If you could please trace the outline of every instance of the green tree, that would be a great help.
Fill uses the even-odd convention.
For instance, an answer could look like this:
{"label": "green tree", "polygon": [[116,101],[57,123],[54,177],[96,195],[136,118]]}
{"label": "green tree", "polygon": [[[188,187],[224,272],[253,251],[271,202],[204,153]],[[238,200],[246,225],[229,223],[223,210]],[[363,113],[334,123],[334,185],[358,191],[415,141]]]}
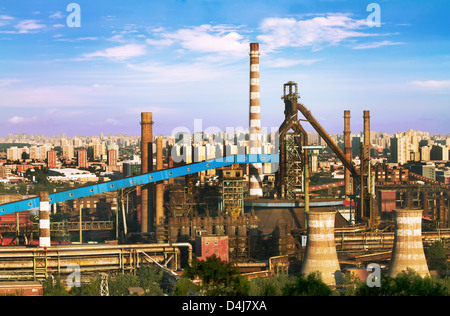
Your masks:
{"label": "green tree", "polygon": [[173,293],[171,294],[174,296],[187,296],[194,295],[198,290],[198,286],[191,282],[191,280],[187,278],[182,278],[177,281],[175,289]]}
{"label": "green tree", "polygon": [[184,277],[191,279],[198,277],[201,281],[201,285],[199,287],[199,294],[206,296],[242,296],[247,295],[249,286],[248,282],[240,273],[239,268],[230,263],[223,261],[214,255],[213,255],[204,260],[199,260],[195,258],[192,261],[191,265],[186,268],[184,273]]}
{"label": "green tree", "polygon": [[110,296],[125,296],[129,295],[128,288],[133,287],[138,287],[140,286],[139,279],[136,275],[130,274],[119,274],[114,277],[110,277],[108,280],[109,292]]}
{"label": "green tree", "polygon": [[448,265],[446,261],[446,253],[445,248],[442,242],[439,241],[435,242],[430,246],[424,248],[425,255],[428,260],[428,266],[430,270],[436,270],[440,272],[441,274],[446,275],[448,269]]}
{"label": "green tree", "polygon": [[322,281],[321,274],[318,272],[308,274],[305,278],[305,275],[301,273],[296,276],[295,280],[291,284],[287,284],[283,292],[283,296],[330,296],[334,294],[333,290]]}
{"label": "green tree", "polygon": [[148,265],[139,268],[137,272],[137,276],[139,280],[140,287],[142,287],[147,295],[152,296],[163,296],[164,292],[160,285],[163,281],[164,276],[162,271],[157,268],[153,266]]}
{"label": "green tree", "polygon": [[45,283],[43,292],[44,296],[69,296],[68,292],[65,287],[63,283],[61,281],[59,277],[57,277],[54,283],[52,278],[47,278]]}
{"label": "green tree", "polygon": [[283,274],[267,278],[257,278],[250,280],[249,285],[249,296],[282,296],[284,289],[288,284],[292,283],[293,278],[288,276],[287,274]]}
{"label": "green tree", "polygon": [[411,269],[408,270],[401,273],[394,278],[384,274],[381,279],[381,287],[368,287],[366,283],[361,283],[359,287],[355,290],[355,295],[360,296],[449,296],[450,294],[448,288],[439,280],[428,277],[423,278]]}

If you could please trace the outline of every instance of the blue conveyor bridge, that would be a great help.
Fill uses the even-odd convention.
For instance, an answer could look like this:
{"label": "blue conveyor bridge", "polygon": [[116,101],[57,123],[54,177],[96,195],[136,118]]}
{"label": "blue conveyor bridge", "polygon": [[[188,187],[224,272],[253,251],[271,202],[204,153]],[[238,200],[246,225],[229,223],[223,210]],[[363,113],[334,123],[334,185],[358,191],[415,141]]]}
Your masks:
{"label": "blue conveyor bridge", "polygon": [[[235,164],[262,163],[279,163],[279,155],[261,154],[259,155],[236,155],[188,164],[178,167],[156,171],[150,173],[133,176],[121,179],[82,187],[49,194],[50,205],[62,202],[86,197],[113,191],[152,183],[209,170],[229,166]],[[39,208],[40,201],[39,197],[22,200],[7,204],[0,205],[0,216],[13,213]]]}

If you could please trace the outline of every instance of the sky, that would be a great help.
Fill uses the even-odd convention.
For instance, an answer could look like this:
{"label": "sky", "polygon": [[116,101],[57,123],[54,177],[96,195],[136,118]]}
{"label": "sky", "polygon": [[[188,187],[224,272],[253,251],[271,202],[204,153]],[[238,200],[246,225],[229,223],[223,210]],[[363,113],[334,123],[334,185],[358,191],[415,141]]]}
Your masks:
{"label": "sky", "polygon": [[[417,1],[413,0],[316,0],[163,0],[77,0],[75,9],[70,6],[73,1],[55,0],[0,0],[0,137],[18,133],[78,136],[99,135],[103,133],[140,135],[140,112],[153,112],[154,134],[170,134],[181,127],[193,132],[195,123],[201,122],[201,130],[216,128],[220,130],[248,129],[249,111],[249,42],[260,43],[261,118],[263,127],[270,131],[278,128],[284,120],[283,84],[292,80],[298,84],[302,102],[328,133],[343,133],[343,111],[351,110],[351,131],[358,134],[362,129],[364,109],[371,112],[371,131],[393,133],[413,129],[438,134],[449,134],[450,100],[450,2],[446,0]],[[304,121],[305,130],[314,130]]]}

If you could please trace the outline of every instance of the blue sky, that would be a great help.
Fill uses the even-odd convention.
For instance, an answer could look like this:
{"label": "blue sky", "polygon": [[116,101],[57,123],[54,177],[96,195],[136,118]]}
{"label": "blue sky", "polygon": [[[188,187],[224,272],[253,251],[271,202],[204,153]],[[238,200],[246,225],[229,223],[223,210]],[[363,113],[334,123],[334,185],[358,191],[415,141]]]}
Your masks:
{"label": "blue sky", "polygon": [[[371,110],[371,130],[393,133],[410,129],[449,134],[450,104],[450,2],[445,0],[417,1],[276,0],[272,1],[213,0],[157,1],[79,0],[81,26],[72,28],[67,25],[69,0],[0,0],[0,137],[16,133],[58,135],[63,132],[70,136],[115,133],[140,134],[140,112],[153,112],[155,134],[169,134],[178,127],[184,126],[193,131],[195,119],[202,119],[202,127],[241,128],[248,127],[249,42],[259,42],[261,51],[260,69],[262,125],[268,129],[279,127],[284,117],[281,97],[284,82],[294,81],[299,84],[301,100],[329,133],[343,133],[343,110],[351,110],[353,132],[361,132],[363,110]],[[373,2],[380,6],[381,27],[369,27],[367,6]],[[312,130],[306,122],[306,130]]]}

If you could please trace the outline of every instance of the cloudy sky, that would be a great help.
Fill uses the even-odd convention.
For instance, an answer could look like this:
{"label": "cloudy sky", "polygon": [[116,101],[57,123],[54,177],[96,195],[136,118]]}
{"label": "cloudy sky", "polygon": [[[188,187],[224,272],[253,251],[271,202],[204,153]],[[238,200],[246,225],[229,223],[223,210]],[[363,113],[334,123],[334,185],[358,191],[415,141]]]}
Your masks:
{"label": "cloudy sky", "polygon": [[[372,1],[320,0],[184,0],[148,0],[77,0],[80,10],[79,20],[73,14],[78,11],[66,10],[71,1],[55,0],[0,0],[0,137],[15,133],[58,135],[63,132],[70,136],[115,133],[140,134],[140,112],[153,112],[155,134],[168,134],[182,125],[193,131],[195,118],[202,120],[202,128],[217,127],[221,129],[248,127],[249,42],[259,42],[261,51],[261,85],[262,125],[270,129],[282,124],[284,107],[281,97],[284,83],[292,81],[298,82],[302,101],[326,130],[331,133],[343,133],[343,110],[350,110],[352,115],[352,132],[361,132],[363,110],[371,110],[371,130],[391,133],[412,129],[444,134],[449,134],[450,102],[450,3],[446,0],[419,1],[411,0],[378,0],[374,9],[367,11]],[[69,27],[80,20],[80,27]]]}

